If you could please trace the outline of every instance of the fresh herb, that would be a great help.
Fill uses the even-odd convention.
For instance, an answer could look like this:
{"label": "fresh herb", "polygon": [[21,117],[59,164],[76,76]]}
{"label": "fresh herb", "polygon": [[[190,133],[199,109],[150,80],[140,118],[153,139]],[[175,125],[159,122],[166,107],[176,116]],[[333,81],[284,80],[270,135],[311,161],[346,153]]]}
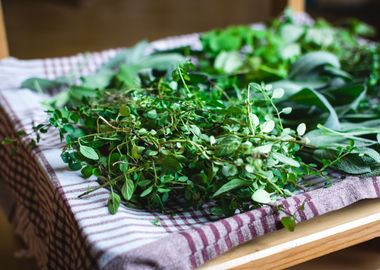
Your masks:
{"label": "fresh herb", "polygon": [[[47,103],[50,119],[48,124],[36,126],[37,139],[51,127],[58,129],[65,144],[61,157],[72,170],[80,170],[85,179],[95,175],[99,180],[100,186],[87,191],[80,198],[104,186],[111,190],[108,206],[110,213],[115,214],[122,202],[130,206],[166,211],[169,203],[181,201],[183,207],[200,207],[211,200],[215,203],[210,213],[220,216],[233,215],[237,210],[245,211],[290,195],[302,189],[303,179],[309,176],[328,177],[328,169],[334,169],[344,173],[367,176],[380,174],[379,139],[380,135],[379,82],[379,44],[360,41],[360,35],[372,33],[369,27],[356,21],[348,28],[336,28],[323,21],[308,25],[296,24],[288,13],[282,19],[275,20],[265,28],[254,28],[239,26],[201,34],[202,51],[194,51],[189,48],[180,48],[174,51],[148,53],[148,43],[141,43],[122,52],[99,69],[97,73],[82,78],[81,84],[61,78],[56,81],[33,79],[24,82],[23,86],[36,91],[47,91],[54,87],[68,88]],[[283,226],[294,229],[295,219],[290,216],[282,219]],[[191,56],[191,60],[185,61],[185,56]]]}

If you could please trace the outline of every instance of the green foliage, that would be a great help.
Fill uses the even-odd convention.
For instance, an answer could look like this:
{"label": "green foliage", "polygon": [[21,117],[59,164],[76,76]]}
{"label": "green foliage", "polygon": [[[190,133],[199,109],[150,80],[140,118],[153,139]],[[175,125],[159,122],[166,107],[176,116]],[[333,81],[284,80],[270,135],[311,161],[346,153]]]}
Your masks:
{"label": "green foliage", "polygon": [[[380,65],[378,45],[364,45],[358,41],[359,35],[369,32],[357,23],[347,29],[333,27],[321,20],[311,25],[295,24],[288,13],[283,20],[275,20],[264,29],[237,26],[202,34],[200,40],[203,46],[202,51],[193,51],[188,48],[169,51],[148,53],[148,42],[143,42],[123,51],[101,67],[95,74],[83,77],[80,84],[66,83],[67,90],[56,96],[48,105],[49,124],[35,126],[36,139],[50,127],[58,129],[65,144],[61,157],[71,170],[80,170],[84,178],[97,176],[101,185],[84,193],[81,197],[104,186],[111,190],[108,206],[110,213],[115,214],[122,201],[130,206],[166,211],[168,203],[182,201],[181,207],[199,207],[212,199],[215,203],[210,213],[220,216],[232,215],[237,211],[245,211],[290,195],[297,189],[304,178],[311,175],[326,177],[328,168],[355,175],[379,175],[380,106],[378,102]],[[33,78],[22,85],[39,91],[63,85],[58,82],[41,80]],[[293,215],[281,219],[283,226],[292,231],[296,222]],[[9,144],[14,139],[6,138],[2,144]],[[191,55],[191,61],[184,61],[185,56]]]}

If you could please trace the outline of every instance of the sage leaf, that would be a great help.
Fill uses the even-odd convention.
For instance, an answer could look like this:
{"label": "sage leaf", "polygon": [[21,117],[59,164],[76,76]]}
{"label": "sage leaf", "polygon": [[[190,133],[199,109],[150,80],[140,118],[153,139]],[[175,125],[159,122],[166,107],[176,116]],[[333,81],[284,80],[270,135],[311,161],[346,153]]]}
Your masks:
{"label": "sage leaf", "polygon": [[330,65],[335,67],[340,68],[340,62],[338,58],[333,54],[329,52],[323,51],[317,51],[315,52],[311,52],[304,55],[295,63],[293,65],[290,72],[289,77],[294,78],[300,78],[304,76],[318,67],[325,65]]}

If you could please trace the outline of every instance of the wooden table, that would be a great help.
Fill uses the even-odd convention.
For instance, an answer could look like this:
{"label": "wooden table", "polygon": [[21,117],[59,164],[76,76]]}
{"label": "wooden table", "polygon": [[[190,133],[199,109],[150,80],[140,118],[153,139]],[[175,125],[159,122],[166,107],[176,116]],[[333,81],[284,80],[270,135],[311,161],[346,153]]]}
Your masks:
{"label": "wooden table", "polygon": [[277,269],[282,269],[296,265],[301,263],[369,240],[380,236],[380,199],[373,199],[360,202],[338,211],[332,212],[298,224],[295,231],[291,232],[284,230],[277,231],[258,238],[240,246],[221,256],[205,264],[201,269],[258,269],[262,270]]}

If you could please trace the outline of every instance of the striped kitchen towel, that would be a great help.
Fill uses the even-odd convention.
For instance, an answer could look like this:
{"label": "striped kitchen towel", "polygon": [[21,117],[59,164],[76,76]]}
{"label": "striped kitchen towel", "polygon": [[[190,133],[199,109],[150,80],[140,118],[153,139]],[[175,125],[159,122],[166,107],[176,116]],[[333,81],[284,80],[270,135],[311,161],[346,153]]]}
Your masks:
{"label": "striped kitchen towel", "polygon": [[[32,151],[27,146],[28,137],[24,137],[18,147],[0,146],[0,181],[5,182],[14,200],[14,205],[11,218],[17,232],[27,243],[31,252],[37,259],[40,269],[193,269],[240,244],[280,228],[281,214],[273,207],[267,206],[219,220],[209,215],[206,209],[184,211],[173,206],[178,214],[172,215],[133,209],[122,205],[117,215],[109,215],[106,204],[109,193],[108,189],[101,189],[80,200],[78,195],[90,188],[98,185],[96,179],[84,180],[78,172],[69,171],[60,158],[61,144],[58,133],[53,132],[45,136],[38,148]],[[40,103],[49,96],[37,94],[26,89],[20,89],[21,82],[30,77],[54,78],[73,72],[83,75],[93,72],[103,63],[116,54],[118,50],[108,50],[103,52],[83,54],[67,57],[24,61],[11,58],[0,61],[0,140],[6,136],[14,136],[18,130],[31,131],[33,124],[46,121],[46,115]],[[363,199],[380,197],[380,178],[361,179],[356,177],[348,177],[344,180],[336,182],[333,186],[310,191],[276,202],[289,212],[294,214],[300,222],[344,207]],[[199,47],[198,34],[192,34],[158,41],[151,43],[152,49],[168,49],[186,45]]]}

